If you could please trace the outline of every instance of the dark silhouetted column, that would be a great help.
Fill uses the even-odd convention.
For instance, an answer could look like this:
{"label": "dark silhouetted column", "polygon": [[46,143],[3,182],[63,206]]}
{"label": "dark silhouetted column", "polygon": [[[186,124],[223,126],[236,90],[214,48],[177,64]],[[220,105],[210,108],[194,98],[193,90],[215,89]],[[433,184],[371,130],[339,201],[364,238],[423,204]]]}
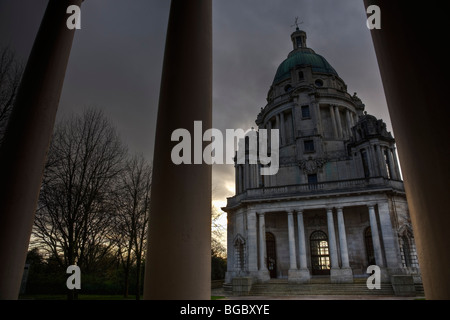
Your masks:
{"label": "dark silhouetted column", "polygon": [[0,299],[17,299],[19,292],[38,197],[47,153],[53,131],[54,123],[74,35],[74,30],[67,29],[66,22],[70,15],[65,13],[69,5],[81,5],[82,0],[50,0],[27,63],[0,151]]}
{"label": "dark silhouetted column", "polygon": [[448,89],[448,54],[445,48],[447,24],[446,10],[434,3],[381,0],[364,0],[366,9],[369,5],[378,5],[381,10],[381,29],[371,31],[396,140],[415,237],[419,261],[425,293],[427,299],[450,299],[450,274],[449,270],[450,260],[450,217],[448,206],[450,171],[450,143]]}
{"label": "dark silhouetted column", "polygon": [[211,253],[211,166],[204,164],[188,164],[174,165],[171,160],[171,150],[179,142],[171,142],[172,131],[181,128],[187,129],[191,135],[194,146],[194,121],[202,121],[203,132],[212,127],[212,0],[172,0],[167,34],[158,113],[154,154],[149,232],[144,291],[144,299],[210,299]]}

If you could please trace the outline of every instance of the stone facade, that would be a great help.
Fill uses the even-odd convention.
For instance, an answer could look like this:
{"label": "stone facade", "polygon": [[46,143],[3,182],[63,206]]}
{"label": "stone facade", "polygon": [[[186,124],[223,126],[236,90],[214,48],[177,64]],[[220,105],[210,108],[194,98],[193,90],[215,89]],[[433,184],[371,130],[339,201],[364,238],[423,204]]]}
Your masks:
{"label": "stone facade", "polygon": [[283,278],[295,283],[304,283],[316,276],[328,276],[333,283],[353,282],[354,277],[364,277],[368,266],[375,264],[382,269],[382,281],[387,282],[395,275],[413,275],[416,281],[420,281],[420,274],[406,197],[395,150],[395,142],[384,122],[366,113],[364,105],[356,94],[350,95],[344,82],[324,58],[306,46],[306,33],[298,29],[291,36],[294,48],[278,69],[267,98],[268,103],[257,116],[258,129],[278,129],[280,134],[279,172],[272,176],[260,175],[261,164],[236,164],[236,195],[228,199],[227,205],[224,209],[228,214],[228,249],[226,283],[232,283],[232,279],[246,277],[263,283],[273,278]]}

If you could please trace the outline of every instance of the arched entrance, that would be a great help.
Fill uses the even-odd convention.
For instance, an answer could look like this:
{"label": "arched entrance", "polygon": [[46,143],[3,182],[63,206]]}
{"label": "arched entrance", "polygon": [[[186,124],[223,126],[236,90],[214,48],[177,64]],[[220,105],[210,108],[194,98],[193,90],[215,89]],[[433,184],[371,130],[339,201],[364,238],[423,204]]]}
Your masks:
{"label": "arched entrance", "polygon": [[310,237],[310,241],[312,273],[314,275],[330,275],[330,260],[328,242],[328,238],[326,234],[322,231],[314,231]]}
{"label": "arched entrance", "polygon": [[277,263],[276,258],[276,245],[275,238],[273,234],[269,232],[266,232],[266,244],[267,262],[266,260],[268,270],[270,274],[270,278],[276,278],[276,274],[277,272],[276,267]]}

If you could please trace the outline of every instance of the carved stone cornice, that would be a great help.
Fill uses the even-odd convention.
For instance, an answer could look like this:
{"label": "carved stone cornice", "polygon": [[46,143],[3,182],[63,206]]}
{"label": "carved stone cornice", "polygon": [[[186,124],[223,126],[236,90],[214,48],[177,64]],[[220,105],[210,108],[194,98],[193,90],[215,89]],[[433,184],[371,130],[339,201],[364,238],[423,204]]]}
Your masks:
{"label": "carved stone cornice", "polygon": [[328,160],[324,158],[314,158],[310,157],[306,160],[300,160],[299,163],[300,168],[302,169],[305,174],[310,174],[317,173],[318,169],[322,168],[324,164],[328,162]]}

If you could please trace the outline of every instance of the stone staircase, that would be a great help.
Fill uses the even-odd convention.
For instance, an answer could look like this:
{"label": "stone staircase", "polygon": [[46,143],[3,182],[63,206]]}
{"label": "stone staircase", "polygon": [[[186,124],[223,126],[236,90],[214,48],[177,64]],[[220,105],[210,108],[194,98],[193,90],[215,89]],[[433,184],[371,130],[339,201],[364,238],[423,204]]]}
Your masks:
{"label": "stone staircase", "polygon": [[[249,294],[251,296],[283,296],[306,295],[336,295],[385,296],[395,296],[395,294],[391,284],[387,283],[381,283],[381,289],[368,290],[366,283],[366,278],[354,278],[354,283],[348,283],[336,284],[330,283],[329,276],[325,277],[313,277],[308,284],[294,284],[290,283],[285,279],[272,279],[266,283],[254,283]],[[422,284],[415,284],[416,297],[425,297],[423,286]],[[233,295],[231,283],[223,283],[223,289],[226,294]]]}
{"label": "stone staircase", "polygon": [[273,279],[266,283],[254,283],[249,295],[254,296],[278,296],[301,295],[358,295],[365,296],[369,295],[380,296],[393,296],[395,295],[391,284],[386,283],[382,283],[380,289],[369,290],[366,285],[366,279],[354,279],[354,283],[330,283],[329,278],[312,278],[310,282],[305,284],[292,284],[283,279]]}

